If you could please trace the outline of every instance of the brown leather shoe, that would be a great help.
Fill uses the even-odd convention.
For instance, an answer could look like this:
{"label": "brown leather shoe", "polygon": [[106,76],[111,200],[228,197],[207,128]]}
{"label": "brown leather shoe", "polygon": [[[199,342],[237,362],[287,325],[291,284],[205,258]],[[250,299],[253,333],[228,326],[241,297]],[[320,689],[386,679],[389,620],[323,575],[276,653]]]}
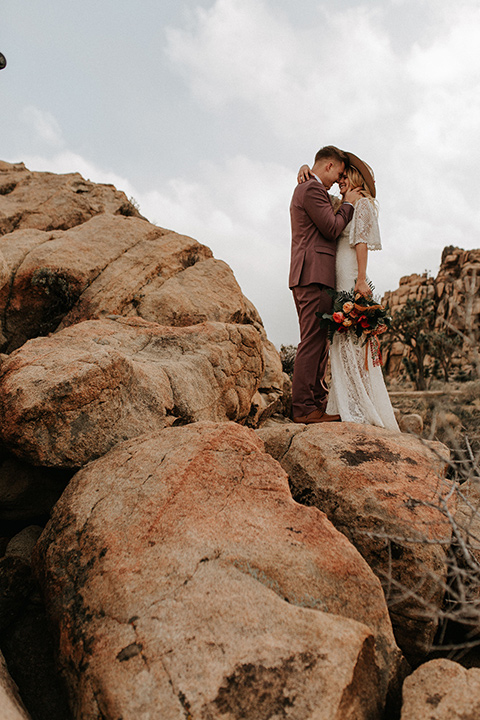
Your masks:
{"label": "brown leather shoe", "polygon": [[340,415],[336,414],[334,415],[330,415],[323,411],[316,409],[307,415],[303,416],[293,417],[293,422],[297,423],[306,424],[328,422],[341,422]]}

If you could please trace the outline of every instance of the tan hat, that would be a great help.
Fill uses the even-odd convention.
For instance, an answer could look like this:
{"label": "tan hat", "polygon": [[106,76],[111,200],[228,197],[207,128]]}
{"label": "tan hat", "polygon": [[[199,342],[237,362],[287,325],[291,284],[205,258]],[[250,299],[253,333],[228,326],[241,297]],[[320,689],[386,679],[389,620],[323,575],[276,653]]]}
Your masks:
{"label": "tan hat", "polygon": [[356,169],[362,176],[373,198],[376,196],[376,192],[375,181],[373,171],[368,165],[355,155],[351,152],[345,151],[345,154],[349,157],[350,165]]}

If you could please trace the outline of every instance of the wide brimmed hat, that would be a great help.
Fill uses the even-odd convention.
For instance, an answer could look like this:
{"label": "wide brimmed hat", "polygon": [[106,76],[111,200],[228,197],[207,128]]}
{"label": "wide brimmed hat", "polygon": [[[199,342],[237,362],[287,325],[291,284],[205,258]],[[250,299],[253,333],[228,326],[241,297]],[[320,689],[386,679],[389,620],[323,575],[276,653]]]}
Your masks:
{"label": "wide brimmed hat", "polygon": [[355,167],[362,176],[373,198],[375,198],[376,194],[375,180],[374,178],[373,171],[368,165],[355,155],[351,152],[345,151],[345,153],[348,157],[350,162],[350,166]]}

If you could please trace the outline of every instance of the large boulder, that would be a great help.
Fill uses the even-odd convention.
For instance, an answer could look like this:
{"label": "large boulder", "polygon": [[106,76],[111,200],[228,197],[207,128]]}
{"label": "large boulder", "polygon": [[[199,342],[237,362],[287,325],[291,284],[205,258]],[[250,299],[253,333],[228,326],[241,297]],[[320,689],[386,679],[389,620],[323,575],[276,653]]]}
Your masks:
{"label": "large boulder", "polygon": [[480,716],[480,669],[476,668],[466,669],[459,664],[447,659],[435,659],[422,665],[411,675],[406,680],[403,687],[403,702],[401,720],[419,720],[424,718],[430,720],[477,720]]}
{"label": "large boulder", "polygon": [[293,502],[284,470],[267,454],[255,432],[238,424],[201,422],[151,433],[123,443],[76,474],[58,503],[36,549],[39,574],[49,612],[58,633],[60,663],[69,687],[74,717],[194,719],[224,717],[315,719],[379,719],[387,688],[398,677],[400,662],[380,584],[354,546],[317,510]]}
{"label": "large boulder", "polygon": [[299,502],[314,506],[325,512],[334,525],[351,540],[381,580],[389,605],[397,642],[410,661],[416,662],[428,652],[438,623],[438,611],[442,604],[446,574],[446,551],[451,535],[451,526],[443,513],[443,502],[451,486],[444,479],[446,448],[439,443],[430,446],[411,436],[370,426],[345,423],[315,425],[273,424],[258,431],[269,453],[278,460],[288,474],[294,498]]}
{"label": "large boulder", "polygon": [[190,422],[203,419],[244,421],[248,416],[252,399],[259,386],[264,369],[261,335],[252,325],[205,323],[184,328],[166,327],[137,318],[87,321],[65,329],[49,337],[31,340],[11,355],[0,367],[0,413],[3,419],[0,434],[3,443],[13,454],[35,465],[57,467],[79,467],[106,452],[118,442],[179,421]]}
{"label": "large boulder", "polygon": [[0,238],[0,248],[9,272],[7,280],[0,289],[0,306],[5,307],[2,325],[7,344],[5,349],[10,352],[28,339],[54,331],[63,320],[65,325],[110,313],[137,315],[135,308],[144,286],[153,286],[184,270],[195,259],[211,258],[212,252],[195,240],[155,227],[143,219],[101,214],[78,226],[65,231],[18,230]]}
{"label": "large boulder", "polygon": [[[74,308],[65,317],[59,327],[65,327],[73,323],[111,313],[126,315],[137,315],[151,321],[166,325],[186,326],[208,321],[261,324],[261,319],[253,305],[245,298],[230,268],[225,262],[213,258],[210,250],[191,238],[157,229],[156,237],[147,237],[144,243],[139,243],[113,262],[85,289]],[[118,223],[118,218],[109,220]],[[152,235],[152,226],[148,226]]]}

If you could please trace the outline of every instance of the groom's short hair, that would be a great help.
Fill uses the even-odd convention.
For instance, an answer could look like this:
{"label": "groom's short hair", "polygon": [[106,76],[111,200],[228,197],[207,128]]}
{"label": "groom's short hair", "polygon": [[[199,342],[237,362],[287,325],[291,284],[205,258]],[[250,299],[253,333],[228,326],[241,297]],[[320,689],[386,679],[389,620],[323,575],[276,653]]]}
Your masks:
{"label": "groom's short hair", "polygon": [[342,151],[338,148],[334,146],[330,145],[322,148],[316,153],[315,158],[315,163],[319,161],[328,160],[333,160],[339,162],[343,162],[345,165],[345,170],[348,170],[350,164],[348,156]]}

